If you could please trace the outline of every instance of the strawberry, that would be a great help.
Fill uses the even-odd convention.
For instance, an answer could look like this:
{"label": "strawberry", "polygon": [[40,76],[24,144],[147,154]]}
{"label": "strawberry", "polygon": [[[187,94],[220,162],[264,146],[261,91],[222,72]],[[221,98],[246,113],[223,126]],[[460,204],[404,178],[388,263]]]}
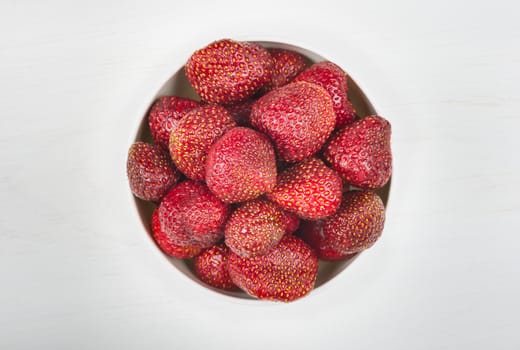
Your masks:
{"label": "strawberry", "polygon": [[251,114],[252,125],[269,136],[275,145],[279,158],[285,161],[294,162],[308,158],[320,149],[334,128],[335,116],[331,99],[326,90],[318,85],[305,82],[298,82],[289,84],[268,93],[260,98],[253,106]]}
{"label": "strawberry", "polygon": [[255,130],[243,127],[236,127],[226,132],[209,150],[206,163],[206,181],[210,190],[225,203],[235,203],[253,199],[271,190],[276,185],[276,166],[274,149],[268,138]]}
{"label": "strawberry", "polygon": [[232,290],[237,288],[230,278],[227,268],[229,252],[229,248],[222,243],[213,246],[205,250],[199,255],[194,260],[195,273],[205,283],[219,289],[228,290]]}
{"label": "strawberry", "polygon": [[202,249],[198,246],[181,246],[174,243],[170,237],[162,228],[160,222],[158,209],[156,208],[153,212],[151,220],[152,234],[155,241],[161,250],[165,253],[171,256],[179,259],[192,258],[196,256],[200,253]]}
{"label": "strawberry", "polygon": [[350,184],[363,189],[375,189],[384,186],[388,181],[391,175],[392,169],[392,159],[390,143],[391,131],[391,127],[389,122],[380,116],[369,116],[345,127],[332,137],[325,149],[324,156],[334,169],[338,171]]}
{"label": "strawberry", "polygon": [[278,88],[287,84],[290,82],[300,73],[306,68],[306,62],[303,56],[291,50],[277,49],[268,49],[269,54],[270,53],[274,63],[273,66],[273,73],[270,81],[262,90],[269,91]]}
{"label": "strawberry", "polygon": [[212,43],[192,54],[185,66],[186,76],[200,97],[206,102],[220,104],[229,104],[243,100],[251,96],[271,79],[273,64],[272,58],[266,49],[256,44],[247,42],[239,42],[228,39],[223,39]]}
{"label": "strawberry", "polygon": [[229,213],[229,208],[210,192],[208,188],[202,183],[190,180],[186,180],[173,187],[171,191],[165,196],[159,207],[159,217],[161,226],[172,242],[177,245],[184,246],[193,246],[206,248],[214,244],[223,237],[223,232],[222,227]]}
{"label": "strawberry", "polygon": [[135,142],[130,148],[128,152],[127,167],[127,174],[131,190],[135,196],[144,200],[151,201],[159,201],[166,193],[180,178],[180,174],[173,165],[170,158],[167,153],[158,146],[141,142]]}
{"label": "strawberry", "polygon": [[242,257],[251,257],[266,254],[276,246],[285,233],[286,225],[283,211],[275,204],[269,201],[262,199],[247,202],[238,207],[231,215],[225,226],[225,243],[234,253]]}
{"label": "strawberry", "polygon": [[195,180],[204,180],[204,173],[206,157],[208,150],[213,143],[228,130],[237,125],[227,110],[223,107],[215,105],[206,105],[188,112],[178,123],[176,128],[172,131],[169,142],[169,148],[171,156],[178,169],[182,172],[189,178]]}
{"label": "strawberry", "polygon": [[148,114],[148,121],[151,133],[155,143],[167,149],[171,131],[186,113],[195,108],[200,106],[199,102],[186,98],[174,96],[164,96],[155,101]]}
{"label": "strawberry", "polygon": [[248,99],[243,101],[226,106],[226,108],[232,116],[236,123],[241,126],[245,126],[250,127],[250,118],[251,110],[253,105],[256,101],[253,99]]}
{"label": "strawberry", "polygon": [[340,207],[336,214],[324,220],[316,221],[307,221],[302,226],[302,238],[313,248],[320,259],[327,260],[336,260],[350,258],[352,254],[357,253],[372,246],[380,236],[384,227],[385,215],[385,211],[383,203],[379,196],[373,192],[367,191],[350,191],[345,194]]}
{"label": "strawberry", "polygon": [[342,128],[342,127],[355,121],[357,117],[357,113],[353,105],[349,99],[347,99],[344,106],[344,110],[345,110],[343,118],[338,123],[338,118],[337,116],[336,128]]}
{"label": "strawberry", "polygon": [[341,127],[353,121],[355,117],[355,112],[351,104],[348,100],[347,94],[348,90],[346,73],[338,66],[331,62],[326,61],[326,62],[315,63],[297,76],[293,81],[304,81],[317,84],[326,89],[332,99],[336,118],[336,128]]}
{"label": "strawberry", "polygon": [[284,220],[283,218],[285,230],[286,235],[287,234],[292,234],[296,232],[300,225],[300,218],[294,214],[290,212],[283,210],[284,216]]}
{"label": "strawberry", "polygon": [[266,254],[250,258],[244,258],[231,252],[229,256],[228,265],[229,276],[236,285],[249,294],[260,299],[267,299],[287,302],[295,300],[309,293],[315,284],[318,268],[318,259],[312,250],[300,239],[290,234],[282,238],[280,242],[273,250]]}
{"label": "strawberry", "polygon": [[312,157],[291,167],[280,174],[275,188],[268,194],[268,198],[284,209],[290,211],[303,218],[315,220],[329,216],[336,212],[341,202],[342,190],[342,179],[335,171],[327,167],[320,159]]}

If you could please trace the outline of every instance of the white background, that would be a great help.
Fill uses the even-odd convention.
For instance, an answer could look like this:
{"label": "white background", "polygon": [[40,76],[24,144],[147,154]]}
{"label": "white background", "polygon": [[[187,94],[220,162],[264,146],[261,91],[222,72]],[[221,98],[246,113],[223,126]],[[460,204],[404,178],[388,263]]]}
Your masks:
{"label": "white background", "polygon": [[[520,305],[519,140],[520,116],[520,9],[515,1],[326,1],[285,3],[281,1],[131,1],[2,1],[0,5],[0,349],[520,349]],[[301,301],[291,304],[245,303],[223,298],[196,285],[166,263],[146,236],[133,206],[125,178],[126,153],[142,112],[162,83],[184,62],[192,51],[222,36],[240,39],[284,41],[306,47],[339,63],[359,82],[375,105],[393,124],[394,173],[386,228],[382,239],[332,282]]]}

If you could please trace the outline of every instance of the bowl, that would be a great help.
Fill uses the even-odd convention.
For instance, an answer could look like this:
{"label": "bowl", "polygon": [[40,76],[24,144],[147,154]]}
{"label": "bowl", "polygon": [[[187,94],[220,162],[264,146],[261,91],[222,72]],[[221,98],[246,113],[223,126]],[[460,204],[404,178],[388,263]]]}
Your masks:
{"label": "bowl", "polygon": [[[199,284],[201,287],[228,297],[258,300],[241,291],[226,291],[214,288],[200,281],[194,272],[193,259],[183,260],[170,257],[162,252],[153,240],[150,223],[152,213],[156,205],[133,196],[135,203],[136,213],[140,218],[143,225],[143,233],[148,235],[151,241],[150,249],[156,249],[165,257],[166,263],[170,264],[193,282]],[[196,100],[200,99],[186,78],[183,65],[170,77],[165,82],[149,102],[147,112],[140,117],[140,122],[135,133],[134,142],[138,141],[153,142],[148,125],[147,118],[148,110],[156,99],[160,97],[173,95],[190,98]],[[334,262],[320,261],[317,279],[313,293],[333,279],[341,273],[345,273],[349,265],[355,261],[362,253],[361,252],[349,259]],[[348,80],[349,97],[357,113],[361,117],[374,114],[378,114],[373,105],[349,73]],[[333,57],[325,57],[313,51],[297,46],[285,43],[268,41],[253,41],[267,48],[276,48],[292,50],[306,57],[309,64],[326,60],[331,61],[339,65],[348,73],[348,64],[335,61]],[[386,185],[376,191],[386,207],[389,195],[391,179]]]}

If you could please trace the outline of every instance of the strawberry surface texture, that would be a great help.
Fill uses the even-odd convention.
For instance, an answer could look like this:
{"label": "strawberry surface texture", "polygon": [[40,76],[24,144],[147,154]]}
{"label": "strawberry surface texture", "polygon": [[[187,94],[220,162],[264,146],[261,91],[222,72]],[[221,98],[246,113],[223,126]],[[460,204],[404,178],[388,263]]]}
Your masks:
{"label": "strawberry surface texture", "polygon": [[287,302],[295,300],[309,293],[312,289],[316,281],[318,265],[318,260],[312,249],[300,239],[291,235],[283,237],[279,244],[267,254],[251,258],[244,258],[231,252],[229,257],[228,268],[232,281],[243,290],[256,298]]}
{"label": "strawberry surface texture", "polygon": [[284,171],[278,177],[278,181],[275,187],[268,195],[269,199],[276,203],[284,209],[306,219],[319,219],[332,215],[338,208],[341,202],[342,190],[342,180],[338,173],[325,165],[320,159],[313,157],[299,163]]}
{"label": "strawberry surface texture", "polygon": [[166,193],[180,178],[180,174],[171,161],[170,157],[161,147],[143,142],[136,142],[130,148],[128,152],[127,165],[127,176],[131,190],[135,196],[144,200],[151,201],[159,201]]}
{"label": "strawberry surface texture", "polygon": [[270,81],[273,69],[273,59],[266,49],[254,43],[236,41],[227,39],[223,39],[212,43],[196,52],[189,58],[185,68],[186,76],[196,91],[203,100],[210,103],[229,104],[243,100],[251,96]]}
{"label": "strawberry surface texture", "polygon": [[279,49],[268,49],[269,52],[273,60],[273,71],[270,82],[264,87],[264,91],[269,91],[285,85],[292,81],[296,76],[306,68],[306,61],[303,56],[291,50]]}
{"label": "strawberry surface texture", "polygon": [[213,287],[225,290],[232,290],[237,288],[231,279],[228,272],[228,264],[229,248],[225,245],[221,243],[213,246],[205,250],[199,255],[194,260],[195,273],[202,281]]}
{"label": "strawberry surface texture", "polygon": [[195,180],[204,180],[205,172],[205,163],[207,154],[212,144],[228,130],[236,126],[236,124],[232,117],[224,107],[215,105],[206,105],[189,112],[181,119],[170,135],[169,146],[170,154],[175,164],[179,170],[189,178]]}
{"label": "strawberry surface texture", "polygon": [[196,256],[201,252],[202,248],[199,246],[194,246],[186,245],[182,246],[174,243],[170,235],[169,235],[162,229],[159,217],[159,212],[157,208],[153,212],[151,220],[152,234],[155,241],[162,251],[167,254],[173,257],[180,259],[192,258]]}
{"label": "strawberry surface texture", "polygon": [[346,258],[350,255],[369,248],[374,244],[381,235],[383,230],[385,218],[385,211],[383,203],[380,197],[373,192],[367,191],[350,191],[345,194],[341,205],[336,214],[322,221],[308,221],[303,224],[302,235],[303,239],[315,250],[319,258],[326,260],[335,260]]}
{"label": "strawberry surface texture", "polygon": [[263,134],[250,128],[237,127],[230,130],[214,143],[209,151],[206,163],[206,181],[211,191],[222,200],[227,203],[236,203],[253,199],[271,190],[275,186],[277,173],[274,149],[269,139]]}
{"label": "strawberry surface texture", "polygon": [[286,232],[287,226],[285,214],[277,205],[269,201],[260,199],[244,203],[232,213],[225,227],[225,243],[234,253],[244,257],[251,257],[265,254],[274,248]]}
{"label": "strawberry surface texture", "polygon": [[278,156],[282,161],[294,162],[306,159],[315,153],[322,147],[334,128],[336,117],[334,112],[331,98],[325,89],[318,85],[305,82],[298,82],[289,84],[268,93],[260,98],[253,106],[251,114],[251,122],[254,127],[268,135],[274,143]]}
{"label": "strawberry surface texture", "polygon": [[338,66],[331,62],[326,61],[313,64],[313,65],[298,75],[293,81],[304,81],[320,85],[328,92],[333,102],[333,106],[336,117],[336,127],[338,128],[350,123],[355,119],[355,111],[347,96],[348,89],[346,73]]}
{"label": "strawberry surface texture", "polygon": [[325,159],[330,163],[332,167],[340,173],[348,183],[363,189],[376,189],[384,186],[390,178],[392,171],[392,156],[390,143],[391,131],[390,123],[385,119],[379,116],[369,116],[341,129],[337,134],[333,136],[326,148],[324,154]]}
{"label": "strawberry surface texture", "polygon": [[148,117],[149,127],[155,143],[166,149],[168,149],[169,140],[171,132],[186,113],[200,106],[199,102],[186,98],[174,96],[165,96],[159,98],[152,106],[149,112]]}
{"label": "strawberry surface texture", "polygon": [[161,227],[168,235],[173,243],[182,246],[196,246],[204,248],[208,247],[218,242],[223,236],[223,225],[229,213],[229,207],[210,192],[205,184],[191,180],[186,180],[173,187],[168,193],[159,205],[159,216]]}

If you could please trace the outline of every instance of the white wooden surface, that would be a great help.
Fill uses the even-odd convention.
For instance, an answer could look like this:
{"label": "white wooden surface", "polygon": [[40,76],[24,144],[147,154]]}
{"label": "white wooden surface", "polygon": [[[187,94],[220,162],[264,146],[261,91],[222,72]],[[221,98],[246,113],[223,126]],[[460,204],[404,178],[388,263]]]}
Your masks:
{"label": "white wooden surface", "polygon": [[[520,280],[519,157],[520,7],[513,1],[348,1],[283,4],[279,1],[136,1],[84,1],[1,1],[0,6],[0,210],[0,349],[243,349],[520,349]],[[179,67],[194,49],[221,37],[290,41],[332,58],[350,72],[393,125],[394,175],[387,224],[383,238],[330,284],[297,303],[287,305],[259,303],[251,305],[223,299],[186,279],[163,260],[145,236],[130,200],[125,177],[126,151],[143,108],[164,80]]]}

